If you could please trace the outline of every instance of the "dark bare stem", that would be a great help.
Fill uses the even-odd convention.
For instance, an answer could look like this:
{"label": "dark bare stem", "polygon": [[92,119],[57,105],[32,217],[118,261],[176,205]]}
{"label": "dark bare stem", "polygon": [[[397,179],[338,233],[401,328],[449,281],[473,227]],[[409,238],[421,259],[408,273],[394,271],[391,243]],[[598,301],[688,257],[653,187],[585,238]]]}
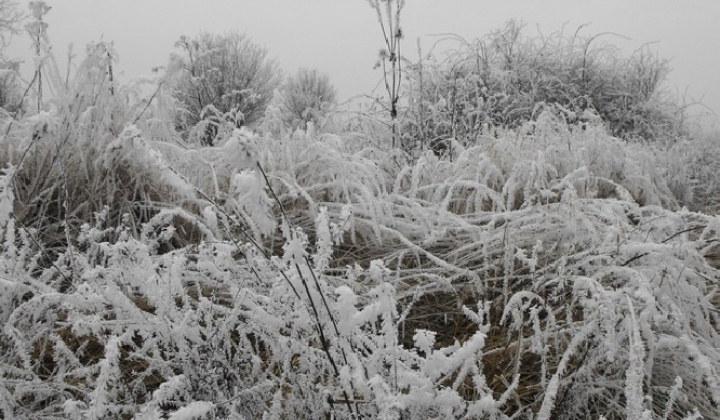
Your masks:
{"label": "dark bare stem", "polygon": [[158,86],[154,92],[148,100],[144,108],[134,120],[132,124],[136,124],[142,116],[147,110],[152,102],[159,92],[161,88],[163,83],[161,81],[158,85]]}

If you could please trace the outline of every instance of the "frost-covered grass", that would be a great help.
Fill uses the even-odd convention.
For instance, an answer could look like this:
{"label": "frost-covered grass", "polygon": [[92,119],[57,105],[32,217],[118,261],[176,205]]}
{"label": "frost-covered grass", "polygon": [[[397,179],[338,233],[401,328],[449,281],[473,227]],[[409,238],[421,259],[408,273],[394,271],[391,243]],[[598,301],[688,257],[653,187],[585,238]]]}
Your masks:
{"label": "frost-covered grass", "polygon": [[[609,135],[601,125],[574,126],[548,110],[515,131],[499,131],[437,157],[431,151],[414,156],[386,148],[391,137],[378,128],[288,133],[278,130],[239,130],[225,134],[217,148],[186,148],[170,127],[160,100],[149,109],[135,101],[131,88],[110,90],[105,79],[80,79],[45,112],[12,122],[3,141],[0,213],[3,234],[0,275],[0,417],[33,418],[324,418],[629,418],[720,418],[720,337],[719,333],[720,223],[718,216],[682,208],[711,209],[715,191],[703,187],[716,178],[702,165],[717,149],[710,140],[668,150],[624,142]],[[102,74],[103,62],[91,58],[83,75]]]}

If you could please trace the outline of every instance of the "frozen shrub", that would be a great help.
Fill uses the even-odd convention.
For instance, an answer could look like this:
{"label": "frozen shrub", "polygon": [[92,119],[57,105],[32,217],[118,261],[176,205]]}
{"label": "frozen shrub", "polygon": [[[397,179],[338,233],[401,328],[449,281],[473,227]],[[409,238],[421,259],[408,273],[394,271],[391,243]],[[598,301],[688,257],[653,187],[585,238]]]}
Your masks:
{"label": "frozen shrub", "polygon": [[330,107],[334,105],[336,94],[328,75],[320,72],[316,69],[301,68],[293,75],[287,78],[279,92],[279,107],[282,111],[285,122],[293,132],[295,128],[306,129],[309,123],[317,124],[323,120]]}
{"label": "frozen shrub", "polygon": [[457,48],[444,53],[447,57],[421,56],[418,62],[406,66],[408,81],[405,94],[408,99],[408,117],[404,122],[404,127],[418,143],[426,144],[436,138],[453,138],[472,145],[480,135],[493,133],[496,127],[516,129],[534,118],[537,108],[544,104],[558,106],[566,110],[567,123],[588,124],[588,112],[600,118],[607,126],[610,134],[624,139],[673,144],[684,132],[681,108],[661,86],[668,71],[667,61],[656,56],[647,48],[641,48],[629,56],[623,56],[618,49],[608,42],[609,34],[580,37],[581,26],[570,38],[562,32],[548,36],[526,37],[518,23],[511,21],[505,27],[471,43],[454,37],[444,41],[459,43]]}
{"label": "frozen shrub", "polygon": [[[131,88],[118,86],[109,78],[108,61],[112,59],[111,47],[106,44],[90,44],[86,58],[80,64],[74,79],[56,86],[58,95],[46,105],[46,109],[9,125],[0,160],[16,167],[11,180],[15,200],[13,208],[17,226],[30,233],[43,256],[43,264],[48,264],[74,240],[81,225],[91,220],[94,214],[109,206],[108,222],[115,225],[125,216],[138,233],[141,225],[170,203],[192,206],[195,191],[172,171],[139,130],[131,125],[140,112],[133,101],[135,95]],[[54,80],[52,61],[48,61],[45,74],[50,81]]]}
{"label": "frozen shrub", "polygon": [[679,142],[664,152],[663,167],[667,168],[667,177],[674,193],[680,200],[682,204],[694,211],[701,211],[713,214],[720,214],[720,180],[717,176],[720,172],[719,164],[720,160],[720,134],[713,132],[694,136],[686,140]]}
{"label": "frozen shrub", "polygon": [[229,124],[236,128],[246,125],[252,125],[261,118],[272,97],[274,90],[279,86],[281,77],[277,62],[267,57],[267,50],[257,45],[244,35],[233,32],[223,35],[218,35],[204,32],[195,37],[182,37],[176,44],[179,52],[171,56],[168,72],[168,79],[174,88],[174,95],[181,106],[176,116],[176,123],[179,129],[187,132],[199,124],[201,145],[213,145],[218,131],[222,125]]}

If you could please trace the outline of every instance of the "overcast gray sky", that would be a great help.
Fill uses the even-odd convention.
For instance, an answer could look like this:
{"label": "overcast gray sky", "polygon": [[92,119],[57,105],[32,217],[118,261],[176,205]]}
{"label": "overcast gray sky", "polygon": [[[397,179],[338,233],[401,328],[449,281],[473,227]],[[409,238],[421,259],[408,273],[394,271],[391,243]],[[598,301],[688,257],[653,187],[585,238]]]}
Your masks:
{"label": "overcast gray sky", "polygon": [[[341,99],[372,91],[381,77],[379,70],[372,70],[383,41],[375,15],[366,0],[48,0],[48,4],[53,8],[47,18],[49,35],[60,64],[64,63],[68,45],[72,43],[78,56],[89,41],[113,41],[120,58],[118,65],[124,79],[150,74],[150,68],[165,64],[176,40],[183,34],[192,35],[204,30],[220,33],[232,30],[244,32],[256,42],[267,47],[271,56],[277,58],[284,70],[291,72],[300,67],[316,67],[330,74]],[[545,35],[565,27],[570,32],[582,24],[591,23],[584,33],[615,32],[631,38],[627,40],[619,38],[607,40],[629,51],[649,42],[657,42],[653,48],[662,56],[672,60],[668,87],[681,94],[687,91],[687,100],[701,100],[720,114],[720,0],[407,0],[401,23],[405,36],[404,52],[411,59],[417,58],[416,40],[419,36],[424,48],[428,49],[436,39],[430,34],[453,33],[468,39],[476,38],[502,26],[508,19],[515,18],[526,23],[525,34],[535,35],[538,27]],[[10,56],[30,57],[29,42],[25,34],[15,38],[9,52]]]}

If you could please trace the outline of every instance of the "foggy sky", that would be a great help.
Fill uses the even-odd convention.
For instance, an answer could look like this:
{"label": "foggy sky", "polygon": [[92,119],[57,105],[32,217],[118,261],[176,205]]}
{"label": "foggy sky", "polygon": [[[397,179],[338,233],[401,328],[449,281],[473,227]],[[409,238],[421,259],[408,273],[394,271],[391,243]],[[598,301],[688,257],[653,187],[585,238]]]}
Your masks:
{"label": "foggy sky", "polygon": [[[383,41],[374,12],[365,0],[48,0],[52,9],[47,17],[49,36],[59,63],[64,67],[69,44],[73,43],[78,62],[84,54],[85,45],[92,41],[113,41],[120,58],[116,67],[124,80],[150,73],[151,68],[164,65],[179,35],[194,35],[203,30],[220,33],[234,30],[246,33],[254,42],[266,46],[287,73],[301,67],[315,67],[328,73],[339,92],[340,99],[371,92],[381,79],[381,72],[372,69]],[[426,52],[439,37],[432,34],[454,33],[468,39],[479,38],[513,18],[525,22],[525,35],[549,34],[564,28],[571,33],[581,24],[591,24],[581,33],[588,35],[603,32],[614,32],[628,38],[614,37],[605,39],[629,52],[647,43],[653,43],[653,50],[671,61],[667,87],[688,101],[701,100],[716,112],[720,112],[720,24],[720,0],[505,0],[407,0],[401,23],[405,37],[403,47],[405,56],[412,60],[417,58],[417,38]],[[22,34],[13,40],[7,55],[26,59],[28,69],[32,62],[28,35]],[[695,112],[707,111],[696,106]],[[716,122],[716,116],[705,120]]]}

